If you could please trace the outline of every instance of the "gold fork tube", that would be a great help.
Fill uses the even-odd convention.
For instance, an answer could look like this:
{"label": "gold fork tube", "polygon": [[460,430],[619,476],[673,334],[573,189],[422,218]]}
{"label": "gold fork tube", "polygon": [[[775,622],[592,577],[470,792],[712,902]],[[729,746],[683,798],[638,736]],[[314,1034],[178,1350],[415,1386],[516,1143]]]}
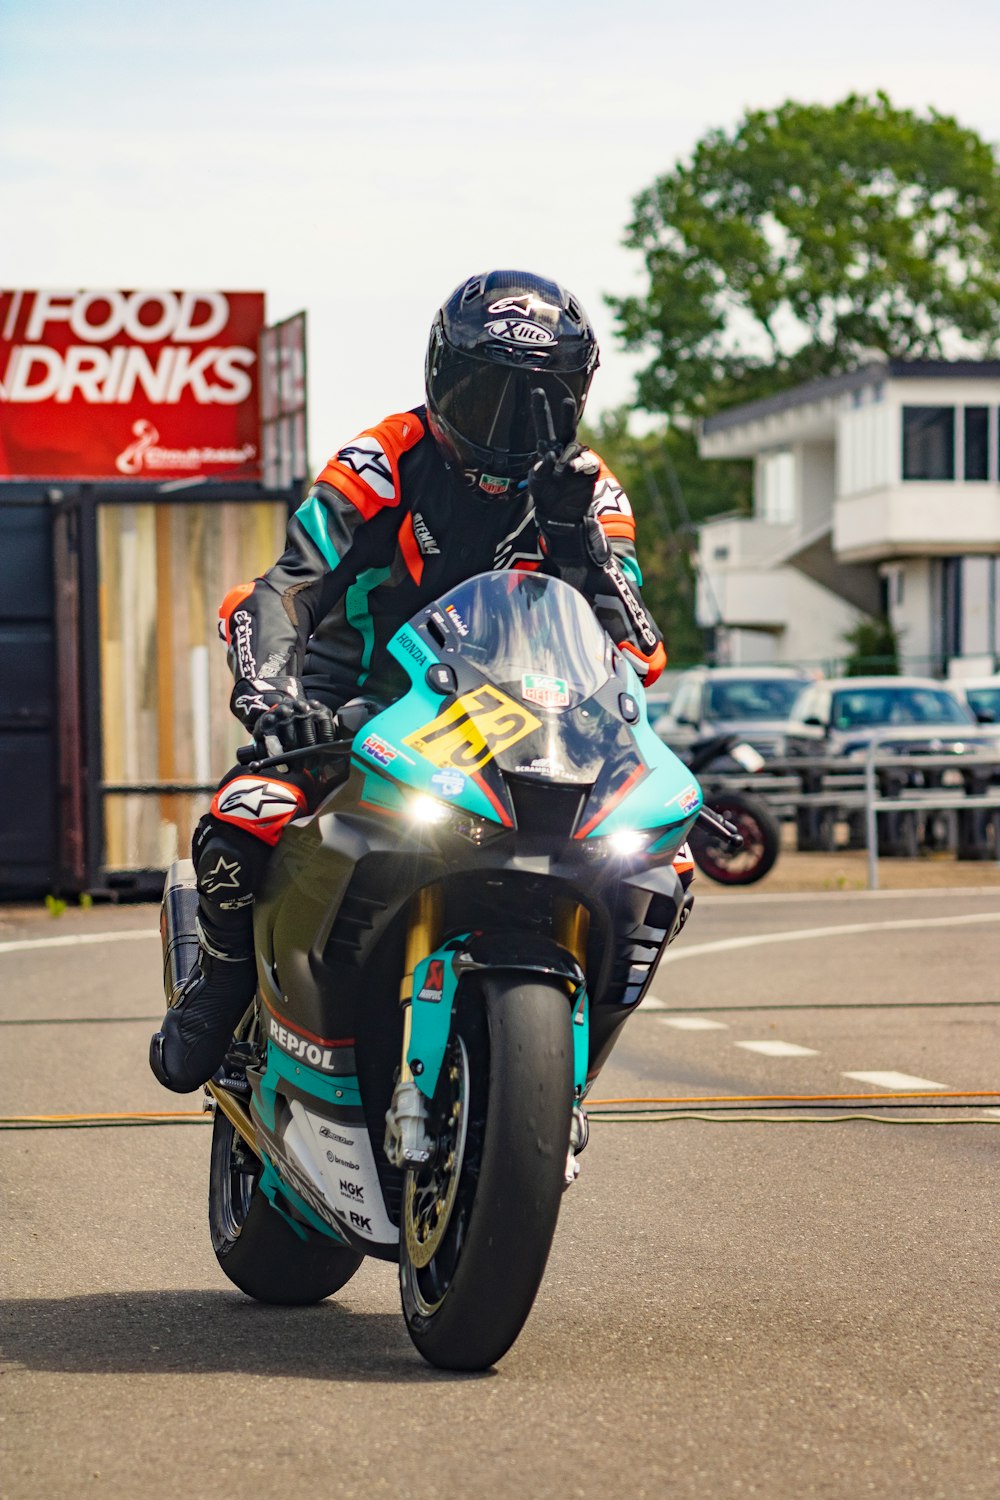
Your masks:
{"label": "gold fork tube", "polygon": [[554,928],[556,940],[573,955],[585,973],[590,918],[587,909],[580,904],[561,897],[556,903]]}
{"label": "gold fork tube", "polygon": [[415,895],[411,903],[409,926],[406,935],[404,973],[400,986],[399,998],[403,1011],[403,1036],[400,1081],[410,1081],[412,1076],[407,1060],[412,1024],[411,1007],[415,969],[421,961],[434,951],[440,940],[443,900],[440,886],[423,887]]}

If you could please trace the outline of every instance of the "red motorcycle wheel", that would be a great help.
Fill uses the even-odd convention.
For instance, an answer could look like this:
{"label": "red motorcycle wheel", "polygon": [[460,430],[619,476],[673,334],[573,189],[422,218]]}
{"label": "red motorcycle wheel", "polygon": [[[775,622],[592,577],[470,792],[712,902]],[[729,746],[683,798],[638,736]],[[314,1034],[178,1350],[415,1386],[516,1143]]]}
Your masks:
{"label": "red motorcycle wheel", "polygon": [[724,885],[749,885],[763,878],[775,864],[780,848],[780,824],[771,809],[760,799],[733,792],[719,794],[707,800],[707,806],[736,826],[744,840],[743,849],[731,852],[724,842],[703,825],[696,825],[690,836],[692,855],[698,869],[710,879]]}

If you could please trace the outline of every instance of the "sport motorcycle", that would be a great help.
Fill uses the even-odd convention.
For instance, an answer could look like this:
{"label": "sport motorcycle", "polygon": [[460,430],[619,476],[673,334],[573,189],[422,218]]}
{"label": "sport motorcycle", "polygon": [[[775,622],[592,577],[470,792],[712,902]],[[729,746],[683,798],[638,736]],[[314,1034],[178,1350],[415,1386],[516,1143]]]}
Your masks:
{"label": "sport motorcycle", "polygon": [[[691,906],[672,863],[703,807],[699,784],[650,728],[639,679],[577,590],[531,571],[477,574],[413,617],[390,641],[402,690],[334,744],[272,758],[248,745],[240,757],[257,778],[302,759],[323,784],[316,810],[286,824],[254,908],[258,989],[221,1070],[206,1087],[214,1113],[208,1210],[213,1248],[226,1277],[251,1297],[280,1305],[315,1303],[345,1286],[367,1256],[398,1262],[403,1318],[415,1346],[432,1365],[455,1370],[486,1369],[509,1350],[530,1312],[549,1254],[563,1192],[576,1175],[587,1136],[584,1100],[625,1019],[646,994],[664,948],[679,932]],[[194,871],[187,860],[171,868],[164,892],[163,923],[168,997],[189,970],[196,952]]]}

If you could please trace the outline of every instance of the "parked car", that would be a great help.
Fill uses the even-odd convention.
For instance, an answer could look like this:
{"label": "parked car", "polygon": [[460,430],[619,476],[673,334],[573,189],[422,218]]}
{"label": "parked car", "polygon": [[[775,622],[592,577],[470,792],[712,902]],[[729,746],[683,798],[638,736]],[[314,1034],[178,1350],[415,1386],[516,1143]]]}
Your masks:
{"label": "parked car", "polygon": [[[845,760],[844,776],[857,771],[845,762],[863,760],[874,738],[885,753],[913,757],[913,769],[895,768],[879,776],[882,795],[899,796],[905,788],[964,787],[969,779],[958,758],[976,751],[1000,753],[1000,730],[980,722],[947,684],[928,678],[874,676],[820,680],[804,691],[793,708],[788,737],[788,754]],[[916,808],[878,812],[879,846],[881,854],[914,857],[921,847],[940,850],[954,843],[960,858],[995,857],[995,821],[991,813],[973,809],[958,812],[954,831],[948,814]],[[800,806],[796,814],[799,849],[831,849],[835,847],[836,799],[831,795],[831,803]],[[863,848],[866,841],[864,813],[854,810],[847,817],[850,845]],[[921,766],[920,756],[953,754],[957,757],[954,770]],[[970,782],[969,791],[986,790]]]}
{"label": "parked car", "polygon": [[680,675],[668,713],[652,721],[656,733],[672,748],[681,753],[697,741],[720,734],[737,734],[767,759],[784,753],[789,712],[803,689],[813,680],[807,673],[791,667],[709,667],[692,669]]}
{"label": "parked car", "polygon": [[[930,678],[876,676],[819,680],[803,690],[791,711],[787,735],[788,753],[861,758],[876,735],[887,752],[924,753],[975,748],[1000,749],[1000,731],[982,723],[948,685]],[[895,742],[888,732],[898,727],[900,734]]]}
{"label": "parked car", "polygon": [[677,685],[684,673],[671,669],[666,669],[652,686],[645,689],[648,720],[653,726],[669,712],[676,692]]}
{"label": "parked car", "polygon": [[1000,674],[989,677],[963,678],[949,679],[948,686],[973,713],[981,724],[1000,724]]}

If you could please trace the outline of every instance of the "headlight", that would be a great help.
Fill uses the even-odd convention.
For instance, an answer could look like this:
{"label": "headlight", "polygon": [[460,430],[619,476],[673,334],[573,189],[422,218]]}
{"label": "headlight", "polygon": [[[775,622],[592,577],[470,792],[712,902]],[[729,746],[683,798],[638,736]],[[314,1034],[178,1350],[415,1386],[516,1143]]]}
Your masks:
{"label": "headlight", "polygon": [[446,822],[453,811],[449,806],[426,794],[418,794],[408,799],[407,806],[407,816],[415,823],[419,825],[431,825]]}
{"label": "headlight", "polygon": [[606,842],[609,852],[620,857],[626,857],[640,853],[649,845],[651,835],[648,831],[626,830],[618,831],[606,837]]}
{"label": "headlight", "polygon": [[478,846],[506,831],[502,827],[424,793],[417,793],[407,797],[405,811],[408,820],[418,829],[438,828],[446,832],[455,834]]}
{"label": "headlight", "polygon": [[613,860],[625,861],[644,852],[656,836],[656,831],[617,830],[614,834],[587,838],[581,842],[584,856],[593,861]]}
{"label": "headlight", "polygon": [[583,844],[585,856],[596,861],[611,860],[624,862],[646,853],[661,855],[668,852],[665,846],[674,845],[669,851],[673,855],[683,842],[684,832],[689,825],[685,824],[642,830],[619,830],[612,834],[586,839]]}

